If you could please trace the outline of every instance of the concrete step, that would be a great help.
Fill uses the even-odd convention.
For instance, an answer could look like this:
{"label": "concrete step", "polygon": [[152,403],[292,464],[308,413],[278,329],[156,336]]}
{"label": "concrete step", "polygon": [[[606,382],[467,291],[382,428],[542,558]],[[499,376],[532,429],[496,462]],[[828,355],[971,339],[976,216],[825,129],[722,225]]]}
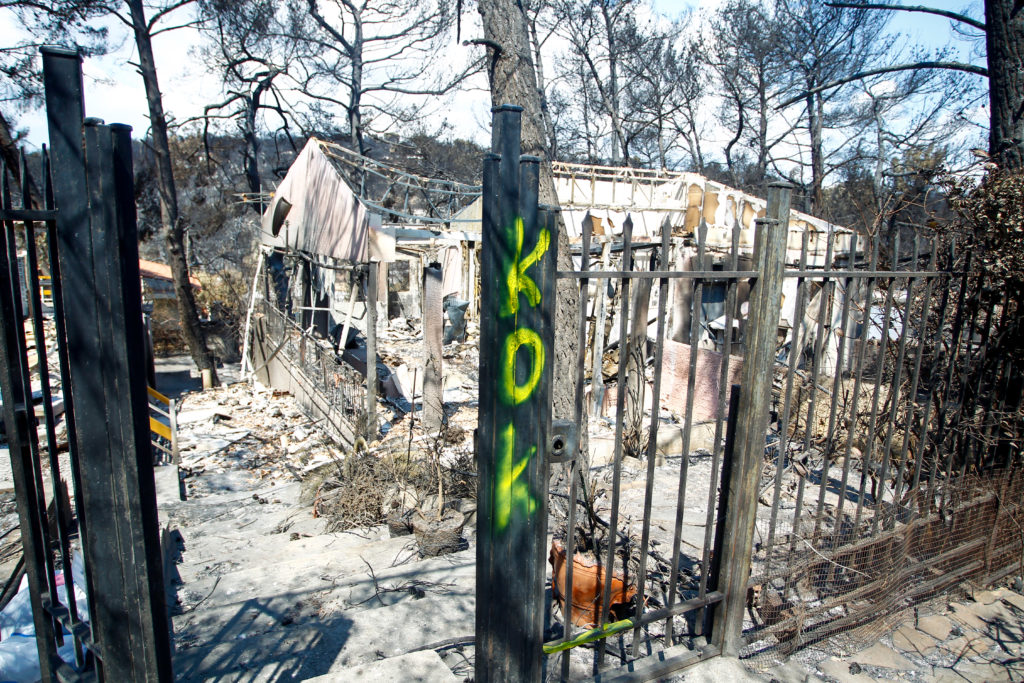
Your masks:
{"label": "concrete step", "polygon": [[392,683],[399,681],[406,683],[459,683],[462,679],[458,679],[434,650],[426,650],[393,657],[308,679],[306,683],[335,683],[339,681],[358,681],[366,683]]}

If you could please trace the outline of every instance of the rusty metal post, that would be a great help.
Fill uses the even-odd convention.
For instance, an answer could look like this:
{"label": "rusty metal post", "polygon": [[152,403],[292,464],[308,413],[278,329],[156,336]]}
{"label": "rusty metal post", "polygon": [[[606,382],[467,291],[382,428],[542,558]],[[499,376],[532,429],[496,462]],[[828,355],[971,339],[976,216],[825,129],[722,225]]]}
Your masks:
{"label": "rusty metal post", "polygon": [[751,565],[752,544],[758,503],[758,484],[764,456],[778,335],[786,243],[788,235],[791,187],[788,183],[771,183],[768,188],[767,218],[757,221],[755,240],[754,268],[760,274],[751,292],[748,321],[746,327],[745,359],[741,379],[741,390],[737,414],[729,416],[730,423],[735,423],[735,447],[729,480],[722,483],[728,487],[728,505],[722,530],[720,575],[714,582],[725,595],[723,603],[715,608],[712,641],[724,654],[737,656],[742,645],[743,614]]}

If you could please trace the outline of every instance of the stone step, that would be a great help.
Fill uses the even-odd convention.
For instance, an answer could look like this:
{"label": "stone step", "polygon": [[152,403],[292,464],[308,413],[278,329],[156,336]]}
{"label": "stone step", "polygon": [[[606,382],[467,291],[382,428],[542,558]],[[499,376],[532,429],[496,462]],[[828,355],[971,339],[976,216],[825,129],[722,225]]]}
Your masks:
{"label": "stone step", "polygon": [[426,650],[389,658],[316,677],[312,679],[307,679],[306,683],[335,683],[339,681],[358,681],[366,683],[392,683],[396,681],[407,683],[459,683],[462,679],[458,679],[434,650]]}

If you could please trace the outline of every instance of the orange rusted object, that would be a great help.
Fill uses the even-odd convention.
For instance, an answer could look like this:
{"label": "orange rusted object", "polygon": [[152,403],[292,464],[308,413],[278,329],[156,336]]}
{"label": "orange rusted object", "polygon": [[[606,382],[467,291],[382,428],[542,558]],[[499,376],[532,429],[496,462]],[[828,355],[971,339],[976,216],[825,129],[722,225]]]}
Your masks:
{"label": "orange rusted object", "polygon": [[[575,625],[589,628],[596,626],[601,611],[604,582],[604,567],[591,559],[574,554],[573,561],[572,608],[572,620]],[[554,538],[549,556],[549,560],[553,569],[553,580],[554,596],[564,615],[565,609],[564,599],[566,576],[566,554],[562,542]],[[611,583],[610,611],[614,612],[617,606],[628,604],[637,592],[633,585],[626,585],[622,573],[614,573]]]}

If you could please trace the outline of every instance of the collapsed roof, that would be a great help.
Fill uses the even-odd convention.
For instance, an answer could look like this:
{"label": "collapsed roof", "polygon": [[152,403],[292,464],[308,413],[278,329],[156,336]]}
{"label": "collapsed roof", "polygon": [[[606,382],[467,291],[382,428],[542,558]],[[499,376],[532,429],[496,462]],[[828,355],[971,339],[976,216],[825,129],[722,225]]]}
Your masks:
{"label": "collapsed roof", "polygon": [[[651,241],[660,235],[662,222],[667,218],[675,234],[693,234],[702,219],[708,227],[707,247],[730,249],[734,226],[740,226],[740,251],[748,254],[754,247],[754,220],[766,216],[766,200],[708,179],[696,173],[688,173],[552,162],[555,188],[570,241],[579,242],[584,215],[589,212],[594,219],[594,234],[614,237],[620,235],[627,215],[632,218],[634,240]],[[798,260],[804,233],[810,233],[808,248],[809,265],[820,265],[825,256],[828,234],[835,235],[833,249],[836,255],[847,253],[851,248],[853,231],[793,209],[790,215],[787,261]],[[479,200],[453,218],[452,224],[466,231],[480,231],[481,204]]]}

